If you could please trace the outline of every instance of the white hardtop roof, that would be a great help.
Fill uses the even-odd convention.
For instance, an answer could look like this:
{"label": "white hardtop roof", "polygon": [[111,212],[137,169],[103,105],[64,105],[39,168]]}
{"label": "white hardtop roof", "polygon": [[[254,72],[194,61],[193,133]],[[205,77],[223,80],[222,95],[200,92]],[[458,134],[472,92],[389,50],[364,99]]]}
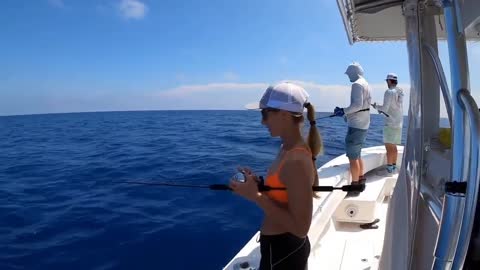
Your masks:
{"label": "white hardtop roof", "polygon": [[[403,14],[403,8],[404,0],[337,0],[338,6],[345,26],[349,41],[351,44],[362,41],[394,41],[406,39],[405,28],[405,20]],[[480,40],[480,0],[461,0],[462,19],[464,28],[468,40]],[[446,39],[445,22],[442,10],[439,6],[438,8],[428,10],[436,10],[435,21],[437,28],[437,35],[439,39]],[[430,1],[432,6],[441,1]]]}

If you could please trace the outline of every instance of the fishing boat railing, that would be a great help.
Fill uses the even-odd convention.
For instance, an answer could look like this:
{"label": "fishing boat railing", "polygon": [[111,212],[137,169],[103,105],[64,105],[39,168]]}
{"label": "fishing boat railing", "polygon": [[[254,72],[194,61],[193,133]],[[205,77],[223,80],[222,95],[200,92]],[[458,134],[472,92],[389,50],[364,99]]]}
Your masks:
{"label": "fishing boat railing", "polygon": [[428,53],[434,65],[437,77],[438,80],[441,88],[441,90],[447,113],[449,122],[451,128],[452,124],[452,102],[448,85],[441,62],[439,58],[438,54],[433,48],[433,47],[427,44],[422,45],[424,48]]}
{"label": "fishing boat railing", "polygon": [[[423,47],[429,55],[432,62],[435,68],[435,70],[442,94],[446,109],[450,126],[452,126],[452,102],[448,85],[447,81],[445,76],[443,67],[437,53],[433,48],[433,47],[427,44],[424,44]],[[442,214],[442,202],[437,192],[438,187],[429,185],[420,185],[420,195],[425,202],[426,202],[429,209],[432,212],[433,216],[437,222],[441,222],[440,221]]]}
{"label": "fishing boat railing", "polygon": [[[475,177],[468,173],[468,168],[472,163],[471,159],[477,159],[472,156],[475,152],[471,152],[471,147],[466,143],[476,141],[478,137],[471,137],[469,132],[474,132],[478,133],[474,128],[478,123],[473,126],[468,125],[466,117],[466,108],[472,105],[470,103],[466,107],[463,102],[466,92],[461,89],[468,88],[468,67],[466,49],[466,42],[463,28],[459,24],[459,1],[455,0],[442,0],[445,18],[450,65],[452,92],[452,96],[456,97],[452,102],[452,134],[453,138],[451,166],[451,181],[446,183],[441,217],[432,267],[435,270],[441,270],[452,269],[454,258],[456,254],[460,238],[460,232],[465,229],[466,224],[462,224],[464,219],[468,219],[464,214],[466,199],[466,190],[462,189],[467,181],[467,176]],[[461,255],[458,253],[457,258]]]}
{"label": "fishing boat railing", "polygon": [[480,115],[478,106],[468,90],[462,88],[458,93],[458,98],[467,116],[468,122],[468,128],[470,132],[470,152],[468,160],[468,167],[466,181],[465,203],[457,247],[453,261],[452,269],[463,269],[463,267],[466,257],[473,227],[478,195],[478,188],[480,181],[480,151],[479,147],[480,135]]}

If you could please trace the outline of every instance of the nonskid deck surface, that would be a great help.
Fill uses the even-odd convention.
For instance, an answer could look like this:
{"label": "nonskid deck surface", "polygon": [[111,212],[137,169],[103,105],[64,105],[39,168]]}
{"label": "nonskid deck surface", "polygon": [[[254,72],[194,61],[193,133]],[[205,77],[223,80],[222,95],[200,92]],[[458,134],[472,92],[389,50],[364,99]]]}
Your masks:
{"label": "nonskid deck surface", "polygon": [[[377,269],[383,246],[386,219],[389,199],[386,199],[377,205],[376,217],[381,220],[377,223],[378,229],[361,229],[359,223],[336,222],[333,218],[329,221],[328,227],[318,243],[312,243],[312,249],[309,261],[309,269],[349,270],[367,269],[372,270]],[[392,177],[396,179],[398,175],[387,176],[384,172],[384,168],[381,167],[367,174],[368,179],[366,189],[368,189],[369,182],[372,184],[378,181],[385,181]],[[355,197],[347,199],[355,199]]]}

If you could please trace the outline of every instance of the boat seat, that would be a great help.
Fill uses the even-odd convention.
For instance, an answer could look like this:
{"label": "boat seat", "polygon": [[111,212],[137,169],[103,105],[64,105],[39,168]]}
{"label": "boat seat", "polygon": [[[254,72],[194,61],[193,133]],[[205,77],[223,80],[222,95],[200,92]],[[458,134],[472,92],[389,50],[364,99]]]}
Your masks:
{"label": "boat seat", "polygon": [[363,223],[369,223],[374,221],[376,217],[377,206],[382,203],[385,197],[391,195],[398,175],[397,174],[390,177],[383,175],[376,175],[380,171],[376,170],[367,175],[366,189],[355,197],[345,197],[343,201],[339,205],[335,211],[333,217],[338,222]]}

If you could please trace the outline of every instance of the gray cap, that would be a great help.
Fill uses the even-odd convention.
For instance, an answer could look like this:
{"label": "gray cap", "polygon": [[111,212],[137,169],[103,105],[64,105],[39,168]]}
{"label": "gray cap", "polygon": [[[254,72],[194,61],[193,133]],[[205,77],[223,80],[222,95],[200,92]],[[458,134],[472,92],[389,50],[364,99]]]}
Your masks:
{"label": "gray cap", "polygon": [[363,76],[364,75],[364,71],[362,67],[359,63],[355,62],[348,66],[346,72],[345,70],[345,74],[349,75],[359,75]]}

